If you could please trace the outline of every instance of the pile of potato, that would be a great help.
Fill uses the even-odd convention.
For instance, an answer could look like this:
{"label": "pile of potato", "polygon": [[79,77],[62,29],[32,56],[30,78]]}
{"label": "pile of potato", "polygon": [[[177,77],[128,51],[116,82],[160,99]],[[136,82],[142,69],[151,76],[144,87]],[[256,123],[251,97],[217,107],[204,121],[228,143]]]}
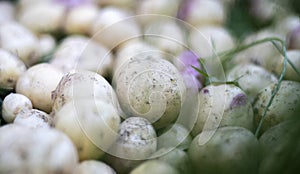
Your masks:
{"label": "pile of potato", "polygon": [[[300,84],[300,15],[290,10],[287,6],[281,7],[279,2],[257,0],[249,1],[247,7],[252,16],[257,22],[267,24],[256,31],[247,32],[242,36],[237,36],[227,24],[232,10],[239,1],[231,0],[43,0],[18,0],[16,1],[0,1],[0,101],[1,111],[0,144],[0,173],[25,174],[55,173],[68,174],[116,174],[129,174],[229,173],[233,174],[244,173],[290,173],[299,168],[295,162],[299,160],[300,150],[299,146]],[[255,45],[245,50],[232,55],[229,61],[223,61],[218,54],[261,39],[275,37],[283,40],[289,62],[286,67],[285,75],[282,82],[280,76],[284,67],[284,58],[278,49],[270,42]],[[260,130],[256,131],[261,120],[264,121]],[[278,86],[280,82],[280,87],[276,95],[272,95]]]}

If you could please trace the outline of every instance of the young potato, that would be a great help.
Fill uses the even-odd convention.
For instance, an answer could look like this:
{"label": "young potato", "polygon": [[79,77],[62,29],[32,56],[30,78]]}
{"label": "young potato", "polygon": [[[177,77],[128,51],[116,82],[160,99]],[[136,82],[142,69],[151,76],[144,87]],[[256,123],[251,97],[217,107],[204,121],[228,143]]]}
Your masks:
{"label": "young potato", "polygon": [[[93,40],[94,40],[104,45],[109,49],[111,50],[117,47],[124,42],[125,42],[130,39],[140,36],[141,34],[140,28],[135,20],[135,18],[130,18],[131,14],[127,11],[119,8],[113,7],[104,7],[98,14],[93,24],[90,34]],[[122,32],[120,32],[120,29],[122,29]]]}
{"label": "young potato", "polygon": [[299,25],[300,25],[300,20],[299,16],[292,14],[288,14],[290,15],[284,16],[283,18],[279,18],[281,19],[275,21],[275,30],[276,32],[286,36],[289,33],[295,28]]}
{"label": "young potato", "polygon": [[63,4],[50,0],[44,0],[42,1],[29,3],[26,5],[21,6],[20,11],[18,15],[18,18],[19,22],[28,28],[32,31],[38,33],[45,33],[54,32],[61,28],[61,26],[63,22],[66,10],[66,8]]}
{"label": "young potato", "polygon": [[168,163],[170,165],[176,169],[182,174],[189,174],[191,173],[190,169],[191,169],[190,161],[188,156],[186,152],[180,149],[175,148],[171,147],[173,148],[162,148],[157,151],[151,155],[150,159],[153,159]]}
{"label": "young potato", "polygon": [[72,173],[77,165],[78,161],[78,157],[76,149],[73,143],[66,135],[61,132],[54,129],[32,129],[22,126],[14,124],[10,124],[0,127],[0,173],[8,173],[21,174],[28,173],[32,174],[51,173],[55,173],[68,174]]}
{"label": "young potato", "polygon": [[86,160],[84,161],[83,161],[77,166],[75,171],[74,174],[116,174],[116,172],[111,167],[104,163],[100,161],[92,160]]}
{"label": "young potato", "polygon": [[292,30],[291,30],[289,34],[288,32],[287,41],[287,45],[288,49],[300,49],[300,24]]}
{"label": "young potato", "polygon": [[31,67],[23,74],[20,76],[17,82],[16,87],[16,92],[24,95],[30,99],[33,105],[33,107],[49,113],[51,112],[53,103],[52,104],[51,95],[52,91],[56,88],[59,83],[59,82],[63,76],[63,74],[61,71],[50,64],[46,63],[41,63],[43,64],[38,64]]}
{"label": "young potato", "polygon": [[99,10],[97,6],[93,4],[85,4],[83,5],[77,6],[70,9],[70,10],[66,16],[66,20],[64,26],[65,31],[70,34],[88,34],[91,29],[91,27],[98,13],[98,9]]}
{"label": "young potato", "polygon": [[52,125],[53,127],[53,119],[51,116],[44,112],[36,109],[30,109],[24,110],[23,108],[16,116],[16,118],[15,118],[13,123],[31,128],[50,128]]}
{"label": "young potato", "polygon": [[52,35],[48,34],[41,34],[40,36],[39,34],[38,40],[39,38],[38,42],[38,46],[37,53],[40,57],[45,56],[47,56],[54,51],[55,47],[56,47],[56,43],[55,39]]}
{"label": "young potato", "polygon": [[171,61],[174,57],[175,56],[182,52],[186,45],[183,31],[178,24],[174,19],[160,19],[162,20],[157,20],[145,26],[144,33],[144,37],[146,42],[157,47],[159,49],[166,55],[167,60]]}
{"label": "young potato", "polygon": [[109,155],[106,158],[107,163],[111,165],[115,169],[117,173],[127,173],[144,160],[148,158],[151,154],[155,152],[157,148],[157,144],[156,133],[153,127],[149,121],[144,118],[138,117],[131,117],[124,120],[121,124],[119,130],[119,136],[115,143],[112,146],[108,152]]}
{"label": "young potato", "polygon": [[4,98],[2,105],[2,118],[8,123],[12,123],[15,119],[18,114],[19,113],[23,110],[28,110],[32,109],[32,104],[29,98],[28,98],[24,95],[16,93],[11,93]]}
{"label": "young potato", "polygon": [[142,1],[138,1],[136,9],[136,14],[140,16],[136,17],[138,18],[138,22],[143,26],[144,26],[151,23],[161,19],[162,17],[166,18],[167,17],[176,17],[177,12],[180,4],[180,0],[173,0],[171,4],[170,1],[166,0],[144,0]]}
{"label": "young potato", "polygon": [[122,112],[119,105],[117,97],[114,90],[108,82],[100,75],[96,73],[88,71],[73,71],[64,75],[61,79],[55,90],[52,93],[53,108],[52,111],[53,114],[63,107],[67,103],[73,100],[82,99],[98,99],[111,104],[119,110],[117,111],[121,114]]}
{"label": "young potato", "polygon": [[13,3],[9,1],[0,1],[0,25],[10,21],[13,21],[15,17],[15,7]]}
{"label": "young potato", "polygon": [[38,56],[36,54],[36,48],[38,44],[38,40],[36,36],[24,26],[16,22],[8,22],[1,25],[0,26],[0,44],[2,48],[15,54],[28,66],[33,64],[34,63],[38,60]]}
{"label": "young potato", "polygon": [[143,117],[150,121],[157,129],[164,127],[175,121],[180,112],[181,106],[185,96],[186,90],[185,84],[178,70],[169,62],[155,55],[143,54],[132,58],[121,66],[114,74],[113,85],[116,91],[121,107],[127,116],[128,117],[132,116]]}
{"label": "young potato", "polygon": [[238,126],[243,127],[253,132],[254,126],[254,120],[252,106],[245,93],[239,88],[233,85],[222,84],[220,85],[209,85],[202,89],[199,93],[199,107],[198,117],[196,122],[191,132],[192,136],[196,136],[198,134],[202,131],[207,130],[213,130],[219,127],[230,126]]}
{"label": "young potato", "polygon": [[131,171],[130,174],[165,174],[179,174],[179,170],[178,172],[175,168],[168,164],[159,160],[150,160],[141,164]]}
{"label": "young potato", "polygon": [[173,125],[170,125],[165,128],[160,132],[159,131],[160,136],[158,136],[158,145],[157,143],[158,149],[165,148],[176,148],[183,150],[189,149],[188,148],[192,140],[192,138],[189,134],[189,131],[182,125],[178,123],[174,123]]}
{"label": "young potato", "polygon": [[225,9],[223,5],[223,1],[213,0],[195,0],[191,1],[184,1],[183,4],[180,9],[178,15],[179,19],[185,20],[185,21],[194,26],[209,25],[221,25],[225,22],[226,18],[226,14]]}
{"label": "young potato", "polygon": [[[288,50],[286,53],[288,58],[293,64],[297,69],[299,72],[300,68],[300,49],[296,50]],[[292,67],[289,63],[287,63],[286,68],[285,79],[289,80],[296,81],[300,82],[300,77],[297,73]],[[277,74],[280,74],[282,70],[283,66],[284,57],[282,56],[280,56],[280,58],[277,57],[279,61],[278,62],[277,66],[275,70]]]}
{"label": "young potato", "polygon": [[112,55],[108,49],[104,46],[100,44],[95,42],[89,38],[84,36],[76,35],[72,35],[65,38],[59,46],[55,52],[50,64],[54,65],[60,69],[65,73],[66,73],[74,69],[79,70],[87,70],[91,71],[96,72],[104,76],[108,75],[111,71],[112,61],[113,60]]}
{"label": "young potato", "polygon": [[[298,117],[300,113],[300,83],[293,81],[282,81],[281,85],[279,90],[275,96],[272,103],[269,108],[264,119],[264,122],[261,128],[261,133],[265,132],[268,129],[282,122],[290,119],[294,117]],[[255,119],[256,124],[258,124],[267,105],[268,104],[272,94],[275,89],[276,83],[272,83],[260,91],[255,102],[253,107]]]}
{"label": "young potato", "polygon": [[[227,173],[234,174],[245,173],[250,174],[257,173],[258,168],[259,164],[260,154],[260,147],[258,141],[254,135],[248,130],[244,128],[240,127],[223,127],[217,129],[212,135],[211,137],[208,137],[211,132],[209,131],[205,131],[196,136],[193,140],[188,151],[188,153],[191,162],[195,170],[195,172],[200,173],[214,174],[215,173]],[[206,139],[209,138],[207,142],[203,143],[203,139]]]}
{"label": "young potato", "polygon": [[272,83],[276,83],[278,81],[275,75],[274,75],[263,68],[259,66],[251,64],[239,64],[241,65],[237,65],[232,69],[228,72],[227,79],[228,81],[232,81],[237,80],[238,83],[241,88],[247,95],[250,101],[253,102],[254,99],[260,91],[262,89]]}
{"label": "young potato", "polygon": [[16,83],[21,74],[23,74],[26,70],[27,69],[24,63],[15,55],[10,52],[0,48],[0,87],[6,89],[14,89],[16,85]]}
{"label": "young potato", "polygon": [[105,102],[100,99],[95,99],[76,99],[65,104],[54,116],[55,128],[62,131],[69,136],[77,148],[80,160],[97,159],[101,158],[103,155],[117,138],[118,135],[117,132],[119,128],[120,121],[120,117],[115,107],[110,103]]}
{"label": "young potato", "polygon": [[262,135],[259,139],[261,146],[263,154],[263,158],[259,168],[259,174],[270,173],[276,174],[285,173],[294,173],[295,169],[299,168],[299,164],[298,164],[300,152],[298,148],[300,141],[299,136],[299,122],[297,117],[296,119],[283,122],[269,129],[265,132]]}

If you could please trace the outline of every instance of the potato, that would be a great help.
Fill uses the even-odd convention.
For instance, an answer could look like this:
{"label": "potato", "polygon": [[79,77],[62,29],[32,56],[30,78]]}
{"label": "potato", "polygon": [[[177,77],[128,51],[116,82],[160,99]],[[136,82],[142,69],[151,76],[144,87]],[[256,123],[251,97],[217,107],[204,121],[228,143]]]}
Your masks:
{"label": "potato", "polygon": [[209,85],[202,89],[199,93],[199,107],[198,117],[196,122],[191,132],[192,136],[196,136],[198,134],[202,131],[207,130],[213,130],[219,127],[230,126],[238,126],[246,128],[253,132],[254,126],[254,121],[253,112],[251,104],[246,95],[241,89],[233,85],[222,84],[220,85]]}
{"label": "potato", "polygon": [[2,48],[6,50],[11,52],[16,55],[28,66],[29,66],[37,62],[39,57],[36,54],[36,48],[38,44],[38,40],[36,36],[24,26],[16,22],[7,22],[7,23],[0,25],[0,44]]}
{"label": "potato", "polygon": [[80,160],[99,159],[117,138],[118,135],[117,132],[119,128],[120,121],[120,117],[115,107],[110,103],[97,99],[76,99],[65,104],[54,116],[55,128],[62,131],[69,136],[77,148]]}
{"label": "potato", "polygon": [[52,125],[53,127],[53,119],[51,116],[44,112],[36,109],[28,109],[24,110],[23,108],[16,116],[16,118],[15,118],[13,123],[31,128],[50,128]]}
{"label": "potato", "polygon": [[[281,86],[279,90],[275,96],[272,103],[269,108],[264,119],[264,122],[261,128],[261,133],[265,132],[268,129],[282,122],[290,119],[294,117],[298,117],[300,113],[300,83],[293,81],[282,81]],[[255,102],[253,107],[255,119],[256,124],[258,124],[268,103],[275,88],[276,84],[272,83],[260,91]]]}
{"label": "potato", "polygon": [[256,173],[258,168],[260,155],[259,143],[255,136],[248,130],[244,128],[240,127],[221,127],[223,128],[218,128],[215,132],[205,131],[196,136],[193,140],[188,151],[188,154],[196,172],[199,173],[204,173],[208,174],[213,173],[229,173],[234,174],[243,173],[247,173],[251,174]]}
{"label": "potato", "polygon": [[131,117],[124,120],[121,124],[119,130],[119,137],[109,150],[108,153],[109,154],[106,158],[107,163],[111,165],[115,169],[117,173],[127,173],[144,160],[148,158],[152,153],[156,151],[157,145],[156,133],[153,127],[149,121],[144,118],[138,117]]}
{"label": "potato", "polygon": [[157,151],[151,155],[150,159],[155,159],[167,163],[176,169],[181,173],[183,174],[187,174],[191,173],[190,169],[191,169],[189,158],[186,152],[182,150],[175,148],[171,147],[173,148],[162,148]]}
{"label": "potato", "polygon": [[132,174],[154,174],[152,173],[159,174],[179,174],[179,173],[175,168],[164,162],[157,160],[150,160],[141,164],[129,173]]}
{"label": "potato", "polygon": [[[117,47],[124,42],[125,42],[130,39],[140,36],[140,28],[135,20],[135,18],[128,18],[131,16],[130,12],[119,8],[113,7],[104,7],[99,13],[96,18],[93,24],[90,34],[93,39],[94,40],[104,45],[109,49],[111,50]],[[122,32],[119,32],[121,28]]]}
{"label": "potato", "polygon": [[20,125],[10,124],[0,127],[0,173],[8,173],[21,174],[28,173],[32,174],[51,173],[56,173],[67,174],[72,173],[77,165],[78,161],[78,157],[76,149],[74,145],[71,141],[66,135],[61,132],[54,129],[30,129]]}
{"label": "potato", "polygon": [[192,140],[192,138],[189,134],[189,132],[187,128],[186,128],[182,125],[178,123],[174,123],[174,124],[169,126],[165,128],[159,133],[160,135],[157,140],[158,140],[158,149],[165,148],[176,148],[183,150],[189,149],[188,148]]}
{"label": "potato", "polygon": [[15,17],[15,7],[13,3],[9,1],[1,1],[0,4],[0,25],[6,22],[13,21]]}
{"label": "potato", "polygon": [[21,8],[18,17],[20,23],[24,25],[31,30],[37,33],[53,32],[56,31],[61,28],[61,24],[63,23],[64,17],[66,11],[66,7],[62,4],[49,0],[44,1],[36,2],[29,3]]}
{"label": "potato", "polygon": [[53,90],[55,90],[56,87],[61,79],[63,75],[63,73],[58,69],[51,65],[47,63],[41,63],[43,64],[38,64],[31,67],[24,73],[20,76],[17,82],[16,87],[16,92],[24,95],[30,99],[33,105],[33,107],[39,109],[48,113],[50,113],[52,109],[52,105],[51,94]]}
{"label": "potato", "polygon": [[300,47],[300,25],[299,23],[297,27],[296,27],[288,33],[287,40],[287,45],[288,49],[298,49],[299,51]]}
{"label": "potato", "polygon": [[116,174],[116,173],[111,167],[104,163],[100,161],[92,160],[86,160],[84,161],[83,161],[77,166],[75,171],[74,174]]}
{"label": "potato", "polygon": [[27,69],[24,63],[15,55],[11,53],[10,52],[0,48],[0,87],[6,89],[14,89],[17,81],[21,74],[23,74],[26,70]]}
{"label": "potato", "polygon": [[72,35],[65,38],[54,53],[53,57],[50,63],[55,66],[62,70],[64,73],[68,73],[70,71],[74,69],[79,70],[87,70],[91,71],[96,72],[104,76],[106,76],[110,73],[112,64],[112,59],[113,59],[112,55],[108,49],[104,46],[100,44],[95,42],[89,38],[84,36],[76,35]]}
{"label": "potato", "polygon": [[184,3],[180,10],[178,15],[180,19],[184,20],[190,24],[197,27],[197,26],[206,25],[221,25],[225,22],[226,18],[226,14],[223,4],[222,6],[223,1],[209,0],[195,0],[193,1],[184,1]]}
{"label": "potato", "polygon": [[52,113],[55,113],[67,103],[70,101],[80,99],[99,99],[107,103],[113,104],[114,107],[118,109],[118,112],[122,113],[114,90],[108,82],[103,77],[96,73],[88,71],[72,71],[63,76],[56,88],[52,93],[53,107]]}
{"label": "potato", "polygon": [[253,102],[254,99],[260,91],[262,89],[272,83],[276,83],[278,81],[275,75],[272,74],[263,68],[259,66],[251,64],[241,64],[236,66],[228,72],[227,79],[228,81],[232,81],[237,80],[238,83],[241,88],[247,95],[250,101]]}
{"label": "potato", "polygon": [[293,173],[299,169],[299,164],[298,164],[300,152],[298,147],[300,142],[299,136],[299,122],[297,117],[296,119],[282,122],[275,126],[269,129],[265,132],[262,135],[259,139],[259,141],[262,147],[263,157],[262,161],[259,168],[259,174],[270,173],[276,174],[283,173]]}
{"label": "potato", "polygon": [[25,96],[21,94],[13,93],[11,93],[5,97],[2,104],[2,118],[8,123],[12,123],[16,117],[18,113],[22,111],[23,110],[28,110],[32,109],[32,104],[30,100]]}
{"label": "potato", "polygon": [[52,35],[48,34],[41,34],[40,36],[39,34],[38,40],[39,38],[38,44],[38,48],[37,53],[40,57],[45,56],[49,56],[54,50],[56,46],[56,42],[54,37]]}
{"label": "potato", "polygon": [[156,128],[162,128],[168,125],[172,122],[175,121],[180,112],[181,106],[185,96],[186,88],[183,80],[177,69],[172,64],[156,55],[137,55],[137,58],[133,57],[129,61],[125,63],[115,72],[113,80],[113,85],[116,91],[121,107],[127,116],[128,117],[132,116],[143,117],[150,121],[154,126]]}
{"label": "potato", "polygon": [[[286,53],[289,60],[291,61],[298,71],[300,71],[300,49],[296,50],[288,50]],[[296,81],[300,82],[300,75],[297,74],[297,73],[292,67],[289,63],[287,63],[285,77],[285,79],[289,80]],[[284,60],[283,56],[278,57],[280,58],[277,57],[279,61],[278,62],[277,66],[275,70],[277,74],[280,74],[282,70],[283,66],[283,62]]]}

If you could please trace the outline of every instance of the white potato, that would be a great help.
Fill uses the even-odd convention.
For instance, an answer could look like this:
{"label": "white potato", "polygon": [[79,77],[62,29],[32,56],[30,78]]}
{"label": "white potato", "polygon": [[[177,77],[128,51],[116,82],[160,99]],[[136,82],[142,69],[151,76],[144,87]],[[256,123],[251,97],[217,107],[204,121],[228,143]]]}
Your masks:
{"label": "white potato", "polygon": [[0,1],[0,25],[6,22],[13,21],[15,17],[15,7],[13,3],[9,1]]}
{"label": "white potato", "polygon": [[[298,117],[300,112],[300,83],[293,81],[282,81],[281,85],[279,90],[275,96],[272,103],[269,108],[264,119],[264,122],[261,128],[261,133],[274,126],[282,122],[290,119],[294,117]],[[276,83],[272,83],[260,91],[255,102],[253,107],[255,119],[256,124],[258,124],[268,103],[277,84]]]}
{"label": "white potato", "polygon": [[64,29],[65,29],[67,33],[74,34],[74,33],[79,34],[88,34],[91,29],[91,27],[98,13],[98,9],[96,5],[90,4],[85,4],[87,5],[82,5],[71,8],[67,15],[66,16],[66,20],[64,25]]}
{"label": "white potato", "polygon": [[276,76],[259,66],[251,64],[241,64],[236,66],[228,72],[227,79],[228,81],[232,81],[237,80],[238,83],[241,88],[247,95],[250,101],[253,102],[254,99],[260,91],[262,89],[272,83],[276,83],[278,81]]}
{"label": "white potato", "polygon": [[134,57],[122,65],[114,74],[113,83],[122,109],[128,117],[133,116],[143,117],[150,121],[154,126],[156,128],[162,128],[168,125],[175,120],[179,114],[184,97],[185,97],[186,89],[183,79],[177,69],[169,62],[155,55],[144,54],[142,55],[137,55],[137,58]]}
{"label": "white potato", "polygon": [[61,132],[54,129],[32,129],[17,125],[13,124],[9,124],[1,127],[0,130],[0,173],[8,173],[21,174],[28,173],[32,174],[51,173],[56,173],[67,174],[72,173],[77,165],[78,161],[78,157],[76,149],[73,143],[66,135]]}
{"label": "white potato", "polygon": [[87,99],[76,99],[65,104],[54,116],[55,128],[62,131],[69,136],[77,148],[80,160],[99,159],[117,138],[118,135],[117,132],[119,128],[120,121],[120,117],[115,107],[110,103],[105,102],[101,100]]}
{"label": "white potato", "polygon": [[[298,71],[300,71],[300,49],[296,50],[288,50],[286,53],[288,58],[293,64]],[[297,74],[297,73],[292,67],[289,63],[287,63],[286,68],[285,79],[289,80],[296,81],[300,82],[300,75]],[[278,60],[277,66],[275,70],[277,74],[280,74],[282,70],[283,66],[283,62],[284,60],[283,56],[278,57],[280,58],[276,57],[279,61]]]}
{"label": "white potato", "polygon": [[74,173],[75,174],[116,174],[116,172],[109,166],[103,162],[94,160],[84,160],[86,161],[82,161],[77,167]]}
{"label": "white potato", "polygon": [[28,66],[33,64],[34,63],[38,60],[38,56],[36,54],[36,48],[38,44],[38,40],[36,36],[29,30],[24,26],[16,22],[8,22],[1,25],[0,26],[0,44],[2,48],[15,54]]}
{"label": "white potato", "polygon": [[157,160],[150,160],[141,164],[131,171],[130,174],[154,174],[152,173],[159,174],[179,174],[179,171],[178,171],[173,167],[165,162],[164,162]]}
{"label": "white potato", "polygon": [[8,51],[4,50],[0,48],[0,86],[1,88],[10,89],[14,89],[17,81],[21,74],[23,74],[26,70],[27,69],[25,65],[17,56],[13,54]]}
{"label": "white potato", "polygon": [[50,113],[52,109],[52,104],[51,95],[52,91],[56,88],[63,75],[63,73],[58,69],[51,65],[47,63],[41,63],[43,64],[38,64],[31,67],[23,74],[20,76],[17,82],[16,87],[16,92],[24,95],[30,99],[33,105],[33,107],[39,109],[48,113]]}
{"label": "white potato", "polygon": [[233,85],[221,84],[223,85],[209,85],[202,89],[199,93],[199,107],[198,117],[196,122],[191,132],[192,136],[196,136],[198,134],[202,131],[207,130],[213,130],[219,127],[230,126],[238,126],[246,128],[252,132],[254,128],[254,120],[252,106],[245,93],[239,88]]}
{"label": "white potato", "polygon": [[113,106],[117,108],[120,113],[122,112],[121,110],[114,90],[108,82],[100,75],[96,73],[88,71],[73,71],[64,75],[54,91],[52,92],[53,108],[52,112],[55,113],[67,103],[73,100],[82,99],[98,99],[103,101],[107,103],[113,104]]}
{"label": "white potato", "polygon": [[89,38],[84,36],[76,35],[71,35],[63,40],[54,53],[53,58],[49,63],[61,69],[65,73],[66,73],[74,69],[79,70],[87,70],[91,71],[96,72],[104,76],[108,75],[110,73],[113,59],[112,55],[108,49],[104,46],[100,44],[95,42]]}
{"label": "white potato", "polygon": [[2,105],[2,118],[8,123],[12,123],[15,119],[18,113],[22,111],[23,110],[28,110],[32,109],[32,104],[29,98],[21,94],[15,93],[11,93],[4,98]]}
{"label": "white potato", "polygon": [[13,123],[31,128],[50,128],[52,125],[53,127],[53,119],[51,116],[44,112],[36,109],[30,109],[24,110],[23,108],[16,116],[16,118],[15,118]]}
{"label": "white potato", "polygon": [[[255,136],[248,130],[244,128],[240,127],[223,127],[217,129],[212,135],[211,137],[207,137],[210,135],[210,131],[204,131],[194,138],[188,151],[188,153],[191,162],[194,168],[197,173],[229,173],[234,174],[245,173],[250,174],[257,173],[260,159],[259,143]],[[203,144],[203,139],[206,139],[209,138],[207,142]]]}
{"label": "white potato", "polygon": [[38,40],[39,38],[38,42],[38,46],[37,53],[40,57],[44,56],[48,56],[55,48],[56,47],[56,43],[55,39],[52,35],[48,34],[41,34],[40,36],[39,34]]}
{"label": "white potato", "polygon": [[[140,36],[140,28],[135,20],[135,18],[130,18],[131,14],[127,11],[119,8],[113,7],[106,7],[101,10],[100,11],[95,20],[92,27],[90,34],[93,39],[94,40],[105,45],[108,49],[113,49],[117,47],[124,42],[133,38]],[[120,28],[121,30],[123,32],[120,32]]]}
{"label": "white potato", "polygon": [[138,117],[131,117],[124,120],[120,125],[118,138],[112,146],[108,152],[109,154],[106,159],[107,163],[111,165],[118,173],[127,173],[144,160],[148,158],[151,154],[155,152],[157,148],[157,144],[156,133],[153,127],[149,121],[144,118]]}

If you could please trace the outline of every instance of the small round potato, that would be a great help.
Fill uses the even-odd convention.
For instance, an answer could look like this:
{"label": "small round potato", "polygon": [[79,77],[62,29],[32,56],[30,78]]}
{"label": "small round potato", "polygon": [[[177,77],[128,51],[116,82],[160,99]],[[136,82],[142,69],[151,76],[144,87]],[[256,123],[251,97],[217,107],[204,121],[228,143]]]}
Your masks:
{"label": "small round potato", "polygon": [[178,172],[175,168],[168,164],[159,160],[150,160],[141,164],[129,173],[132,174],[167,174],[179,174],[179,170]]}
{"label": "small round potato", "polygon": [[54,129],[32,129],[22,126],[14,124],[8,124],[0,128],[0,173],[8,173],[21,174],[28,173],[32,174],[51,173],[69,174],[73,172],[77,165],[78,161],[78,157],[76,149],[72,142],[66,135],[61,132]]}
{"label": "small round potato", "polygon": [[13,123],[31,128],[50,128],[52,125],[53,127],[53,118],[51,117],[46,113],[42,111],[35,109],[26,109],[28,110],[23,110],[18,113]]}
{"label": "small round potato", "polygon": [[[258,141],[254,135],[248,130],[244,128],[240,127],[223,127],[218,129],[210,136],[211,131],[204,131],[194,138],[192,142],[188,151],[189,156],[192,164],[194,168],[197,173],[208,173],[206,174],[225,173],[236,174],[245,173],[250,174],[257,173],[260,158],[259,145]],[[209,139],[207,141],[203,139]]]}
{"label": "small round potato", "polygon": [[168,125],[175,120],[179,114],[184,97],[185,97],[186,89],[183,79],[176,67],[166,60],[155,55],[144,54],[142,55],[136,55],[139,57],[134,57],[125,63],[115,72],[113,80],[113,85],[115,88],[122,109],[128,117],[132,116],[143,117],[150,121],[154,126],[156,128],[162,128]]}
{"label": "small round potato", "polygon": [[32,104],[29,98],[21,94],[15,93],[11,93],[4,98],[2,105],[2,118],[8,123],[12,123],[15,119],[18,113],[22,111],[23,110],[28,110],[32,109]]}
{"label": "small round potato", "polygon": [[116,142],[112,146],[108,152],[109,154],[106,159],[108,164],[109,164],[119,173],[127,173],[144,160],[148,158],[151,154],[155,152],[157,148],[157,140],[156,133],[153,127],[149,121],[144,118],[138,117],[131,117],[124,120],[121,124],[119,130],[119,136]]}
{"label": "small round potato", "polygon": [[[288,50],[286,53],[289,60],[291,61],[298,71],[300,71],[300,49],[298,50]],[[285,79],[289,80],[296,81],[300,82],[300,77],[297,73],[292,67],[289,63],[287,63],[286,70]],[[276,69],[276,73],[279,74],[281,73],[283,67],[283,63],[284,59],[283,56],[280,56]]]}
{"label": "small round potato", "polygon": [[82,161],[77,167],[74,173],[75,174],[116,174],[116,173],[111,167],[104,163],[100,161],[92,160],[84,160],[86,161]]}
{"label": "small round potato", "polygon": [[26,71],[26,67],[24,63],[15,55],[5,50],[0,48],[0,87],[6,89],[14,89],[17,81],[20,75],[24,73]]}
{"label": "small round potato", "polygon": [[223,85],[209,85],[202,89],[199,93],[199,107],[198,118],[191,132],[192,136],[195,136],[204,130],[211,130],[215,129],[219,127],[228,126],[238,126],[246,128],[253,132],[254,124],[253,110],[251,104],[246,95],[241,89],[233,85],[221,84]]}
{"label": "small round potato", "polygon": [[[294,117],[298,117],[300,114],[300,83],[293,81],[282,81],[281,86],[279,90],[275,96],[272,103],[269,108],[264,119],[263,124],[261,128],[261,133],[262,133],[273,126],[277,125],[281,122],[288,120]],[[258,124],[267,105],[277,84],[273,83],[262,89],[258,95],[253,107],[255,119],[256,124]]]}
{"label": "small round potato", "polygon": [[254,99],[260,91],[262,89],[272,83],[276,83],[278,81],[275,75],[272,74],[263,68],[259,66],[251,64],[242,64],[236,66],[232,69],[229,72],[227,76],[228,81],[232,81],[237,80],[238,83],[241,88],[247,95],[250,101],[253,102]]}
{"label": "small round potato", "polygon": [[22,94],[26,96],[32,101],[33,105],[33,107],[39,109],[48,113],[50,113],[52,109],[51,93],[56,87],[61,79],[63,75],[63,73],[58,69],[57,69],[53,66],[47,63],[41,63],[43,64],[38,64],[31,67],[23,74],[20,76],[17,82],[16,87],[16,92]]}
{"label": "small round potato", "polygon": [[79,155],[80,160],[99,159],[117,138],[118,135],[117,132],[119,128],[120,121],[120,117],[115,107],[110,103],[97,99],[75,99],[65,104],[54,116],[55,128],[62,131],[68,135],[73,142],[77,148]]}

